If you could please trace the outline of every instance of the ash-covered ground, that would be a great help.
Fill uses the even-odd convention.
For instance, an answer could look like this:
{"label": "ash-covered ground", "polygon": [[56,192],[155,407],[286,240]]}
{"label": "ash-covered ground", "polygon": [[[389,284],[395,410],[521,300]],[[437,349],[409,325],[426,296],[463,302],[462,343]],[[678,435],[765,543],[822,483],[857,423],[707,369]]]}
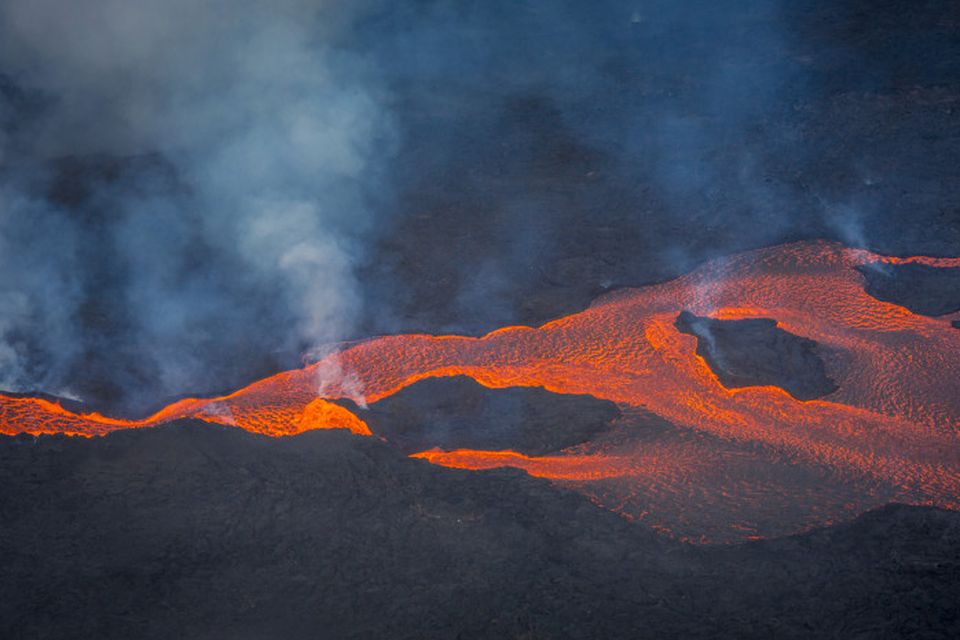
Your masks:
{"label": "ash-covered ground", "polygon": [[384,443],[339,432],[312,432],[289,438],[273,439],[207,424],[186,422],[95,438],[5,438],[0,444],[0,505],[5,520],[0,532],[0,634],[10,639],[45,638],[662,638],[955,637],[960,629],[955,597],[960,589],[960,513],[894,505],[864,515],[853,522],[790,537],[726,547],[698,547],[673,542],[594,505],[581,496],[512,470],[473,472],[445,469],[405,457]]}
{"label": "ash-covered ground", "polygon": [[[894,255],[960,255],[960,4],[935,0],[728,2],[369,2],[321,56],[334,83],[348,75],[342,103],[296,73],[317,45],[284,21],[267,37],[240,16],[236,33],[215,11],[212,43],[241,41],[281,53],[238,58],[212,46],[166,37],[169,21],[129,20],[110,33],[63,12],[61,32],[36,17],[58,3],[11,2],[0,16],[5,45],[0,46],[0,375],[5,389],[73,396],[92,409],[142,415],[182,395],[214,395],[300,363],[303,352],[329,341],[403,332],[480,334],[507,324],[538,324],[585,307],[601,293],[670,279],[711,258],[798,239],[828,238]],[[461,381],[426,381],[369,408],[373,439],[320,431],[278,440],[190,421],[92,439],[0,437],[0,636],[7,638],[596,638],[779,637],[948,638],[960,636],[960,516],[952,511],[893,505],[815,531],[729,546],[690,546],[623,518],[575,493],[512,469],[474,472],[440,468],[403,455],[430,446],[508,448],[546,454],[607,433],[618,409],[592,398],[552,399],[548,392],[480,389]],[[723,323],[719,348],[703,356],[733,384],[793,384],[797,397],[824,397],[832,388],[815,349],[760,322],[742,330]],[[868,293],[931,316],[960,308],[956,273],[910,266],[863,272]],[[325,155],[267,151],[289,122],[312,124],[313,112],[285,108],[314,101],[346,139],[306,135]],[[291,1],[259,22],[296,18],[307,2]],[[286,250],[328,230],[334,240],[296,252]],[[337,329],[314,331],[308,322],[317,312]],[[297,303],[314,295],[333,317]],[[189,67],[190,82],[164,84]],[[182,12],[202,28],[205,13]],[[180,48],[192,59],[156,55]]]}

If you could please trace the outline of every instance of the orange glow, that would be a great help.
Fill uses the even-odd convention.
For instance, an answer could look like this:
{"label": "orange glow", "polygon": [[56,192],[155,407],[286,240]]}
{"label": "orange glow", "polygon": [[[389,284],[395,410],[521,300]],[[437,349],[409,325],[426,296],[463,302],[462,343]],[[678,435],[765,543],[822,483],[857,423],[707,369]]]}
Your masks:
{"label": "orange glow", "polygon": [[505,467],[513,467],[523,469],[533,476],[557,480],[586,481],[642,475],[647,476],[670,473],[674,464],[665,465],[654,456],[638,456],[624,457],[604,455],[577,455],[529,456],[513,451],[490,451],[459,449],[452,451],[431,450],[414,454],[410,457],[420,458],[441,466],[472,470],[484,470]]}
{"label": "orange glow", "polygon": [[117,430],[150,427],[180,419],[191,418],[213,423],[240,427],[251,432],[272,436],[295,435],[309,430],[343,428],[360,435],[371,435],[369,428],[362,420],[345,408],[320,398],[314,398],[296,408],[283,402],[264,403],[253,408],[243,399],[234,399],[230,396],[210,400],[192,399],[181,400],[144,419],[132,420],[112,418],[96,413],[76,414],[55,403],[39,398],[0,396],[0,434],[13,435],[24,433],[35,435],[59,433],[74,436],[100,436]]}
{"label": "orange glow", "polygon": [[[436,464],[473,470],[509,465],[555,481],[584,483],[581,490],[591,495],[590,482],[622,478],[654,480],[666,474],[690,483],[711,464],[733,464],[754,455],[823,470],[827,477],[887,487],[896,499],[953,508],[960,505],[960,332],[949,325],[959,314],[932,319],[866,295],[858,266],[879,263],[960,267],[960,258],[892,258],[827,242],[806,242],[759,250],[710,262],[689,274],[666,283],[608,294],[583,311],[536,327],[506,327],[481,337],[413,335],[389,336],[363,342],[303,369],[279,373],[221,398],[182,400],[143,420],[120,420],[96,414],[77,415],[42,399],[0,397],[0,433],[62,433],[91,436],[190,417],[272,435],[289,435],[316,428],[342,428],[369,436],[367,424],[347,410],[317,397],[320,387],[327,398],[350,397],[360,388],[370,404],[424,378],[464,374],[489,387],[536,386],[558,393],[590,395],[654,413],[681,429],[718,440],[742,451],[721,462],[682,456],[683,446],[660,447],[655,457],[639,445],[616,450],[586,445],[546,457],[528,457],[514,452],[430,451],[415,455]],[[829,376],[839,385],[835,392],[820,400],[798,401],[778,387],[725,388],[696,351],[696,337],[678,332],[673,323],[681,310],[720,319],[773,318],[783,330],[817,341],[826,350]],[[341,371],[350,384],[321,381],[323,371]]]}

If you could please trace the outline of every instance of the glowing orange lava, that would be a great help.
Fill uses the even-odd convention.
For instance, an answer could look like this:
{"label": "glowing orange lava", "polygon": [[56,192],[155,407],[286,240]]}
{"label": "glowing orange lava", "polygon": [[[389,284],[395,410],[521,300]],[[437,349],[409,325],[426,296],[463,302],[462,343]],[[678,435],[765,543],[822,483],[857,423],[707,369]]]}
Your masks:
{"label": "glowing orange lava", "polygon": [[[0,433],[58,433],[100,435],[116,429],[149,426],[188,416],[270,435],[289,435],[316,428],[343,428],[369,436],[367,424],[344,408],[319,398],[355,396],[358,387],[370,404],[424,378],[464,374],[489,387],[539,386],[558,393],[587,394],[655,414],[691,436],[682,442],[618,444],[590,443],[550,456],[528,457],[512,452],[432,451],[415,454],[435,464],[473,470],[509,465],[574,487],[617,510],[639,518],[652,509],[636,505],[658,493],[666,480],[694,487],[706,477],[718,478],[715,500],[735,502],[746,493],[776,502],[754,477],[758,460],[771,469],[801,469],[819,479],[818,492],[835,496],[835,507],[821,511],[811,493],[805,522],[823,521],[889,499],[960,508],[960,332],[949,324],[958,314],[932,319],[866,295],[858,266],[915,263],[960,268],[960,258],[891,258],[826,242],[809,242],[764,249],[713,261],[683,277],[661,284],[609,294],[585,310],[538,327],[505,327],[482,337],[407,335],[382,337],[361,343],[304,369],[279,373],[222,398],[182,400],[143,420],[118,420],[95,414],[77,415],[42,399],[0,397]],[[681,310],[721,319],[774,318],[785,331],[817,341],[828,354],[828,373],[839,388],[820,400],[798,401],[778,387],[725,388],[696,351],[696,337],[678,332],[673,323]],[[325,379],[330,370],[339,371],[351,384]],[[771,483],[779,487],[790,483],[770,471]],[[694,501],[703,496],[694,491],[682,499]],[[806,493],[799,480],[791,491]],[[625,479],[614,491],[610,480]],[[742,524],[726,522],[739,531]]]}
{"label": "glowing orange lava", "polygon": [[239,427],[251,432],[274,436],[295,435],[312,429],[347,429],[355,434],[369,436],[371,432],[365,422],[342,406],[318,397],[310,398],[301,405],[292,406],[281,399],[277,402],[266,401],[253,407],[242,399],[231,395],[216,399],[186,399],[179,401],[144,419],[132,420],[112,418],[96,413],[74,413],[53,402],[41,398],[0,396],[0,434],[13,435],[24,433],[35,435],[59,433],[74,436],[100,436],[116,430],[149,427],[181,419],[192,418],[214,423]]}

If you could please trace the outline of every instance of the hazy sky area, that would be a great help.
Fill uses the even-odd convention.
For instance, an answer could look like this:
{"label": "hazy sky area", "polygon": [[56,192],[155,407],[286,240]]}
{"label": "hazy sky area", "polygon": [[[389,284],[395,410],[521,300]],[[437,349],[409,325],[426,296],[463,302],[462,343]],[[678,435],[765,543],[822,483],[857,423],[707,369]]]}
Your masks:
{"label": "hazy sky area", "polygon": [[603,290],[672,277],[715,255],[801,238],[829,237],[890,252],[957,253],[957,153],[955,12],[948,3],[918,2],[916,17],[881,3],[831,2],[418,1],[402,3],[318,1],[116,0],[7,0],[0,5],[0,389],[45,391],[137,413],[181,394],[219,392],[300,361],[301,355],[342,340],[395,331],[485,331],[510,322],[536,323],[575,309]]}

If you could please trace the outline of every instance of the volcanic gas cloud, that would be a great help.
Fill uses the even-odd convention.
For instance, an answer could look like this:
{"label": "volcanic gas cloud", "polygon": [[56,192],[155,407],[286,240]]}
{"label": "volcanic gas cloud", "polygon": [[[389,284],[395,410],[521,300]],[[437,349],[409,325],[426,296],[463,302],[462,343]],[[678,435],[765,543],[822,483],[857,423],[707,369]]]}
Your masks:
{"label": "volcanic gas cloud", "polygon": [[[846,517],[892,500],[960,508],[960,332],[950,324],[959,314],[930,318],[867,295],[860,269],[907,263],[960,268],[960,258],[892,258],[823,241],[772,247],[714,261],[675,281],[608,294],[584,311],[536,327],[505,327],[481,337],[414,335],[387,336],[360,343],[303,369],[282,372],[223,397],[182,400],[141,421],[72,412],[41,398],[0,397],[0,433],[102,435],[118,429],[147,427],[182,418],[195,418],[273,436],[293,435],[310,429],[343,428],[361,435],[372,435],[362,418],[332,400],[362,394],[372,404],[423,378],[466,374],[487,387],[538,386],[561,394],[588,394],[618,403],[623,413],[614,433],[549,456],[529,457],[512,451],[434,450],[413,454],[437,465],[475,470],[512,466],[583,492],[599,504],[683,538],[706,541],[726,541],[792,531]],[[675,322],[682,311],[717,319],[770,318],[784,331],[816,341],[827,355],[826,367],[837,389],[823,398],[803,401],[775,386],[725,387],[697,351],[697,337],[679,331]],[[322,384],[322,373],[339,370],[351,384]],[[672,428],[649,428],[652,414],[669,422]]]}

